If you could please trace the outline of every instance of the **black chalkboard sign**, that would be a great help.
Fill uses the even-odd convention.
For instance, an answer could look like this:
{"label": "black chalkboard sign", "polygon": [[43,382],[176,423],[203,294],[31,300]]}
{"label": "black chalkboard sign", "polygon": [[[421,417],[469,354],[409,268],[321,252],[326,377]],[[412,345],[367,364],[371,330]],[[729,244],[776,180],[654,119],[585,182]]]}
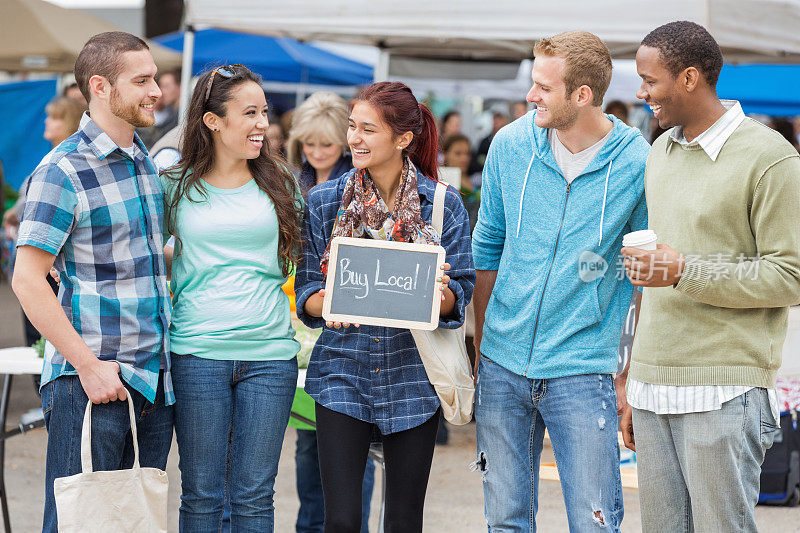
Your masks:
{"label": "black chalkboard sign", "polygon": [[336,237],[331,244],[329,265],[323,305],[323,318],[329,321],[425,330],[434,330],[438,326],[441,297],[439,278],[446,251],[440,246],[346,237]]}

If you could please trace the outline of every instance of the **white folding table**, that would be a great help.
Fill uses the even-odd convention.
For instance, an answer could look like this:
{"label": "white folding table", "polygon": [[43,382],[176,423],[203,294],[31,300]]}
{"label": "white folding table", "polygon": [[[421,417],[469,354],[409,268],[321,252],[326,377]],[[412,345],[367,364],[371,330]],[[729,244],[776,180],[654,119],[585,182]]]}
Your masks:
{"label": "white folding table", "polygon": [[14,428],[8,429],[6,423],[13,375],[41,375],[43,367],[43,360],[39,358],[35,349],[27,347],[0,349],[0,374],[4,375],[2,395],[0,399],[0,455],[0,504],[2,508],[3,520],[6,533],[10,533],[11,531],[6,489],[4,479],[5,440],[10,437],[44,425],[43,417],[39,416],[24,418],[20,424]]}

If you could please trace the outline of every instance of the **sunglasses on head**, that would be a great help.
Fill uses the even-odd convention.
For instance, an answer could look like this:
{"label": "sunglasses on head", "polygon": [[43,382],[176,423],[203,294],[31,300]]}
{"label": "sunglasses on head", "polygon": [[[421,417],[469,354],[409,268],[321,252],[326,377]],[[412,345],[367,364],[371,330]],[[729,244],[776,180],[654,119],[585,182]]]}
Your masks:
{"label": "sunglasses on head", "polygon": [[218,74],[223,77],[227,79],[233,77],[236,73],[236,68],[242,68],[246,69],[245,65],[237,64],[231,65],[225,65],[215,68],[212,72],[207,83],[206,93],[205,94],[204,103],[208,101],[215,76]]}

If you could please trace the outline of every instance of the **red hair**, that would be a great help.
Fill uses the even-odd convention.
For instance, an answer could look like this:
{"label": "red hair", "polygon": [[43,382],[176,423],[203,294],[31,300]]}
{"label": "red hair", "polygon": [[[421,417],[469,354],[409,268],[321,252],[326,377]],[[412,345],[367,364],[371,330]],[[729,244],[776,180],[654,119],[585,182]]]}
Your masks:
{"label": "red hair", "polygon": [[418,103],[410,88],[400,82],[379,82],[371,85],[362,91],[353,102],[361,101],[372,105],[381,115],[384,121],[397,137],[409,131],[413,133],[412,141],[405,150],[413,163],[425,176],[438,181],[438,137],[435,119],[429,108],[423,104]]}

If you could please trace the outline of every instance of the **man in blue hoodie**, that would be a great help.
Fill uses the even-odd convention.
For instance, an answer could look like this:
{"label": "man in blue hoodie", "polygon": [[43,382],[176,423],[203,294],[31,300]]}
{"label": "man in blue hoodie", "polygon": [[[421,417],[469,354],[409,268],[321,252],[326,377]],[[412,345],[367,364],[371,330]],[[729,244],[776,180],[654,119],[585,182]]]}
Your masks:
{"label": "man in blue hoodie", "polygon": [[477,467],[484,475],[485,512],[490,531],[534,531],[537,505],[539,462],[545,428],[549,433],[559,472],[571,531],[619,530],[623,514],[617,435],[617,413],[625,404],[624,389],[615,391],[618,343],[633,289],[623,272],[620,254],[623,234],[648,227],[643,178],[649,146],[637,130],[602,112],[602,100],[610,82],[612,66],[609,51],[599,38],[587,32],[567,32],[539,41],[534,49],[533,86],[526,98],[538,108],[499,131],[492,142],[483,173],[482,202],[473,238],[473,253],[478,276],[474,297],[476,321],[475,346],[479,358],[476,409],[478,453]]}

